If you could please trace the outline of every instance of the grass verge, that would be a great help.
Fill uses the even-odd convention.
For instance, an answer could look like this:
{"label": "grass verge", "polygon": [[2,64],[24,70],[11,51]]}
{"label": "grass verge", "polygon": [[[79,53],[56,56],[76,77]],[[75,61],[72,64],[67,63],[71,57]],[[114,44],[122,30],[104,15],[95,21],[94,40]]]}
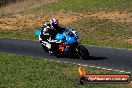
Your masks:
{"label": "grass verge", "polygon": [[94,45],[105,46],[109,46],[117,48],[121,47],[124,48],[131,48],[132,50],[132,44],[128,44],[130,43],[126,41],[129,39],[131,39],[132,35],[132,29],[131,31],[132,25],[130,24],[129,24],[121,22],[114,22],[108,19],[104,19],[92,18],[84,18],[73,24],[72,24],[75,29],[79,32],[80,36],[80,42],[87,44]]}
{"label": "grass verge", "polygon": [[35,30],[27,29],[19,30],[15,29],[17,30],[0,30],[0,37],[3,38],[10,38],[23,39],[37,40],[38,40],[37,36],[35,36]]}
{"label": "grass verge", "polygon": [[[78,75],[78,65],[71,64],[69,63],[67,64],[62,62],[58,63],[54,61],[51,62],[50,60],[43,58],[27,56],[23,56],[19,55],[4,53],[0,53],[0,74],[0,87],[3,88],[17,88],[15,87],[24,88],[37,88],[35,87],[42,88],[91,88],[95,87],[102,88],[130,88],[131,86],[127,84],[94,84],[82,85],[78,85],[76,82],[76,78]],[[87,73],[92,74],[115,74],[118,72],[111,71],[107,71],[99,69],[94,68],[86,67]]]}
{"label": "grass verge", "polygon": [[60,0],[59,2],[45,5],[41,6],[37,8],[35,8],[35,11],[47,12],[47,11],[49,12],[50,11],[52,12],[61,10],[70,11],[82,13],[82,12],[86,13],[84,12],[91,12],[106,11],[124,11],[128,10],[127,11],[131,10],[132,6],[132,4],[131,0],[119,0],[121,1],[117,0],[80,0],[82,1],[78,0]]}
{"label": "grass verge", "polygon": [[26,11],[28,11],[25,13],[27,13],[33,8],[39,7],[43,5],[49,4],[55,2],[59,1],[57,0],[16,0],[15,3],[11,3],[11,0],[10,2],[7,6],[1,7],[0,8],[0,16],[9,16],[9,15],[22,13]]}

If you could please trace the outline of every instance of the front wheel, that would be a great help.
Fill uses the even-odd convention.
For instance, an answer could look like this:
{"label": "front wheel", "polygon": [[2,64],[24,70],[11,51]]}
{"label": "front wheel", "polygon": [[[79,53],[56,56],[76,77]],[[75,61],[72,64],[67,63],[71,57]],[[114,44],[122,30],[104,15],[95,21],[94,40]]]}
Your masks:
{"label": "front wheel", "polygon": [[78,45],[75,49],[75,55],[77,58],[84,59],[84,60],[88,59],[89,55],[89,53],[87,49],[82,45]]}

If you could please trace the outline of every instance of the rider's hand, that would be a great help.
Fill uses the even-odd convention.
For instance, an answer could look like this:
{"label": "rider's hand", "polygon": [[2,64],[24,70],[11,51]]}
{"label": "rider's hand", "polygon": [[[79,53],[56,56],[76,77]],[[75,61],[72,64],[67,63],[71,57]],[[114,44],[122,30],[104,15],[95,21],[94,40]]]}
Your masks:
{"label": "rider's hand", "polygon": [[65,36],[62,40],[62,43],[66,41],[66,37]]}

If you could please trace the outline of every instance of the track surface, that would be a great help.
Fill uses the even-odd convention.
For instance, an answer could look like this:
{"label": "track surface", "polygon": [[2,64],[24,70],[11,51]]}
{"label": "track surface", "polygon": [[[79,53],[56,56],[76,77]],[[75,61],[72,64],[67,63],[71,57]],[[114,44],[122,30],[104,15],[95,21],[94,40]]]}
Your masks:
{"label": "track surface", "polygon": [[45,53],[41,46],[41,44],[37,41],[21,40],[14,39],[0,38],[0,52],[5,52],[18,54],[25,55],[37,56],[44,57],[51,59],[56,59],[62,61],[66,61],[75,63],[79,64],[83,64],[97,66],[109,68],[115,69],[128,71],[132,72],[132,50],[120,49],[116,49],[103,47],[91,46],[84,46],[88,49],[90,54],[90,58],[88,58],[88,60],[75,59],[67,58],[57,58],[53,56],[49,56],[46,52]]}

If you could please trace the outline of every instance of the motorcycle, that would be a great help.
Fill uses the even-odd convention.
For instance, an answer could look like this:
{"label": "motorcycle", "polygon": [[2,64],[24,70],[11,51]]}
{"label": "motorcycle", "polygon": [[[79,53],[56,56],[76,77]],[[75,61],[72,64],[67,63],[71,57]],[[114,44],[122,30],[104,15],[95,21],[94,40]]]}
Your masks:
{"label": "motorcycle", "polygon": [[[87,49],[81,44],[78,42],[78,37],[77,32],[72,29],[73,28],[67,27],[65,31],[63,33],[59,33],[55,36],[55,40],[52,40],[48,41],[51,45],[52,48],[51,48],[53,52],[54,55],[58,57],[73,56],[77,58],[83,59],[85,59],[83,60],[88,59],[89,55],[89,53]],[[36,35],[40,37],[41,33],[41,32],[40,28],[39,30],[36,30]],[[41,42],[43,49],[47,51],[47,50],[44,43],[42,42],[44,41]]]}

